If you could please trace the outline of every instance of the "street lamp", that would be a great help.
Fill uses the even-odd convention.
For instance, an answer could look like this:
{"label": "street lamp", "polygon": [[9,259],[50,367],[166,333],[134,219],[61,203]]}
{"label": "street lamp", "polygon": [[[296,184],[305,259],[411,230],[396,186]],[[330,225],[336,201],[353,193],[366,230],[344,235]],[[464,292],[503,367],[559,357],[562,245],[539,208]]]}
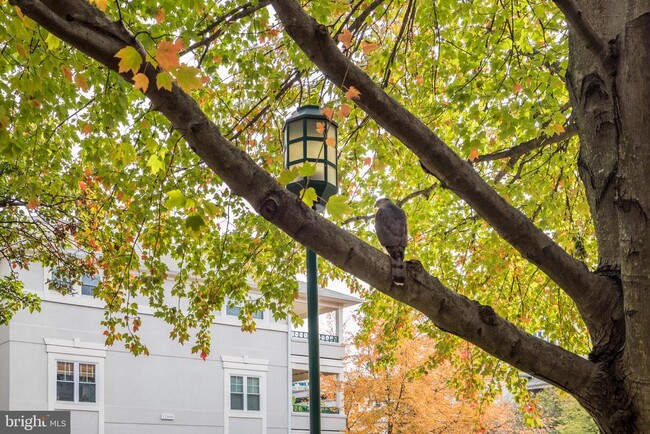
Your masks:
{"label": "street lamp", "polygon": [[[301,195],[303,190],[313,186],[319,199],[314,204],[314,210],[322,211],[330,197],[338,192],[337,159],[337,124],[322,114],[319,107],[315,105],[300,106],[286,121],[283,130],[285,146],[285,168],[300,167],[306,162],[317,165],[314,174],[308,177],[298,177],[286,186],[294,194]],[[309,394],[310,434],[321,434],[320,393],[319,338],[317,272],[317,255],[310,249],[306,248],[307,284],[308,344],[309,374]]]}

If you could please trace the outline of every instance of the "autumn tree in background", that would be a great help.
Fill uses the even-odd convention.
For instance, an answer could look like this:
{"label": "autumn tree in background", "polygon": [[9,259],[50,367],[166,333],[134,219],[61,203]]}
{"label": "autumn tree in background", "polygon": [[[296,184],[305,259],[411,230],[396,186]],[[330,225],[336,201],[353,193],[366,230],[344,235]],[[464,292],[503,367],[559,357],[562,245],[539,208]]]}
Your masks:
{"label": "autumn tree in background", "polygon": [[[82,274],[103,273],[97,297],[106,302],[104,325],[108,345],[119,340],[136,355],[146,350],[136,330],[148,327],[133,300],[140,295],[172,329],[171,336],[205,356],[209,351],[211,322],[226,298],[245,304],[241,316],[248,330],[252,312],[269,308],[277,319],[290,316],[303,256],[299,242],[323,257],[322,279],[341,278],[367,297],[366,316],[390,318],[400,301],[420,312],[411,326],[435,339],[436,350],[462,369],[512,383],[521,369],[570,393],[587,410],[603,433],[646,433],[650,432],[650,235],[648,219],[650,196],[650,79],[650,6],[647,1],[558,0],[550,1],[310,0],[198,1],[12,0],[0,3],[0,156],[0,253],[12,271],[0,280],[3,324],[20,308],[36,309],[39,301],[23,289],[15,274],[36,261],[55,268],[62,278],[78,280]],[[282,186],[295,175],[284,170],[281,131],[284,118],[300,104],[315,103],[339,123],[340,193],[325,219]],[[371,229],[372,206],[378,195],[391,197],[408,212],[410,233],[406,285],[392,287],[387,255],[377,249]],[[171,295],[162,288],[168,272],[166,257],[179,264]],[[464,340],[485,351],[465,360],[458,355]],[[248,278],[254,280],[263,297],[248,301]],[[363,289],[356,277],[377,290]]]}
{"label": "autumn tree in background", "polygon": [[501,397],[494,402],[483,401],[471,384],[467,384],[468,388],[459,390],[447,385],[454,376],[454,370],[448,362],[436,361],[433,342],[425,335],[414,336],[410,339],[401,340],[393,350],[391,360],[387,360],[381,349],[384,331],[377,325],[360,345],[354,347],[347,361],[347,371],[343,388],[345,396],[344,409],[347,420],[347,432],[351,434],[399,434],[431,434],[506,433],[525,432],[514,429],[518,425],[513,404],[504,402]]}

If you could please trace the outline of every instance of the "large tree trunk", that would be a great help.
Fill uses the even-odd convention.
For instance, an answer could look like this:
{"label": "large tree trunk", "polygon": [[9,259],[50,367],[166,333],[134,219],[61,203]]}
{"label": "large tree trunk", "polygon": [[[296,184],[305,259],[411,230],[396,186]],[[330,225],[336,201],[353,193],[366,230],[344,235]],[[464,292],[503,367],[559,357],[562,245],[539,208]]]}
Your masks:
{"label": "large tree trunk", "polygon": [[570,62],[567,80],[580,139],[579,168],[592,213],[598,242],[599,264],[598,272],[615,279],[621,287],[624,303],[624,318],[614,318],[610,329],[590,330],[594,338],[594,349],[590,357],[594,361],[601,363],[618,384],[618,390],[611,390],[611,405],[619,410],[612,416],[606,417],[602,412],[603,402],[595,406],[593,402],[583,404],[595,418],[603,433],[650,433],[650,316],[650,240],[648,232],[648,207],[650,203],[650,102],[650,18],[648,2],[613,2],[605,0],[594,0],[581,4],[582,18],[589,23],[607,46],[607,57],[600,57],[575,30],[570,33]]}

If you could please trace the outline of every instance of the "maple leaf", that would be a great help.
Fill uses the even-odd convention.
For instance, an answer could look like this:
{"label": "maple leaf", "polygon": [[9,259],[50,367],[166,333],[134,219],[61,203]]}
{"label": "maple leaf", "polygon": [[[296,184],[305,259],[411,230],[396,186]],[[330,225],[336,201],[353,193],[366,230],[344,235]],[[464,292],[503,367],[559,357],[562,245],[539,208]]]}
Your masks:
{"label": "maple leaf", "polygon": [[479,152],[477,148],[472,148],[470,151],[469,157],[469,161],[472,162],[476,160],[479,156]]}
{"label": "maple leaf", "polygon": [[523,88],[521,84],[520,83],[516,83],[513,87],[513,91],[515,94],[519,94],[522,90]]}
{"label": "maple leaf", "polygon": [[201,72],[198,68],[182,65],[184,66],[180,66],[176,72],[176,77],[178,84],[181,88],[187,92],[191,92],[193,90],[201,88],[203,84],[203,82],[200,76]]}
{"label": "maple leaf", "polygon": [[424,83],[424,79],[421,75],[416,77],[416,82],[418,85],[422,85]]}
{"label": "maple leaf", "polygon": [[172,90],[173,78],[168,72],[162,72],[158,73],[156,77],[156,84],[158,89],[164,88],[165,89],[169,91],[171,91]]}
{"label": "maple leaf", "polygon": [[92,130],[92,126],[89,124],[85,124],[83,128],[82,129],[82,133],[86,135],[88,135],[90,134]]}
{"label": "maple leaf", "polygon": [[87,91],[89,90],[89,86],[86,79],[82,74],[78,73],[74,75],[74,82],[77,87],[83,91]]}
{"label": "maple leaf", "polygon": [[343,103],[337,113],[339,118],[343,119],[348,117],[351,111],[351,107],[347,104]]}
{"label": "maple leaf", "polygon": [[121,74],[130,70],[135,75],[138,71],[142,63],[142,58],[140,54],[134,47],[130,46],[126,46],[119,51],[113,56],[120,59],[118,66],[118,70]]}
{"label": "maple leaf", "polygon": [[350,99],[351,100],[356,98],[357,100],[361,94],[359,90],[355,87],[354,86],[350,86],[346,92],[345,94],[346,98]]}
{"label": "maple leaf", "polygon": [[91,0],[97,7],[99,9],[102,11],[105,11],[107,6],[108,1],[106,0]]}
{"label": "maple leaf", "polygon": [[332,109],[330,107],[326,107],[321,110],[321,113],[324,115],[331,121],[334,113]]}
{"label": "maple leaf", "polygon": [[350,31],[351,30],[345,29],[338,36],[338,40],[343,43],[344,47],[346,48],[350,48],[352,44],[352,35]]}
{"label": "maple leaf", "polygon": [[361,45],[362,51],[367,55],[371,53],[373,51],[379,48],[379,45],[373,42],[362,41]]}
{"label": "maple leaf", "polygon": [[149,79],[148,78],[145,74],[141,73],[136,73],[133,78],[134,84],[135,89],[141,89],[144,94],[148,88],[149,83]]}
{"label": "maple leaf", "polygon": [[184,46],[183,42],[180,39],[173,43],[168,41],[161,41],[158,46],[155,57],[160,67],[165,71],[169,71],[180,66],[179,57],[179,52]]}
{"label": "maple leaf", "polygon": [[552,127],[553,130],[556,134],[560,134],[565,132],[565,128],[560,124],[553,124]]}
{"label": "maple leaf", "polygon": [[163,9],[158,9],[155,15],[155,19],[157,23],[161,23],[166,21],[166,18],[165,13]]}
{"label": "maple leaf", "polygon": [[316,131],[320,134],[324,134],[325,130],[325,124],[322,122],[317,122],[316,125]]}
{"label": "maple leaf", "polygon": [[334,137],[328,137],[326,140],[326,142],[327,146],[331,147],[335,147],[336,143],[336,141]]}
{"label": "maple leaf", "polygon": [[26,205],[27,208],[31,210],[35,209],[38,207],[39,203],[37,199],[31,199]]}
{"label": "maple leaf", "polygon": [[62,69],[65,77],[69,82],[72,82],[73,80],[73,76],[72,71],[68,68],[64,66]]}

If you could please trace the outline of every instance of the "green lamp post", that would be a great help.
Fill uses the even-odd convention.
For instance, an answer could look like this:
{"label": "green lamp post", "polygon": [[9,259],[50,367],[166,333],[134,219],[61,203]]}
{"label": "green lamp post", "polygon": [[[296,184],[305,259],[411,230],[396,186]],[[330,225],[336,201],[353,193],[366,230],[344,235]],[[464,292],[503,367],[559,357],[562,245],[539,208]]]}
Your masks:
{"label": "green lamp post", "polygon": [[[300,195],[302,190],[310,187],[314,188],[318,196],[313,208],[321,213],[330,197],[338,192],[337,157],[337,124],[322,114],[319,107],[315,105],[300,106],[286,121],[283,130],[285,146],[285,167],[289,169],[308,162],[316,165],[316,172],[311,177],[298,177],[286,187],[295,194]],[[317,256],[312,250],[307,248],[307,291],[308,337],[310,434],[321,434],[320,371],[317,271]]]}

